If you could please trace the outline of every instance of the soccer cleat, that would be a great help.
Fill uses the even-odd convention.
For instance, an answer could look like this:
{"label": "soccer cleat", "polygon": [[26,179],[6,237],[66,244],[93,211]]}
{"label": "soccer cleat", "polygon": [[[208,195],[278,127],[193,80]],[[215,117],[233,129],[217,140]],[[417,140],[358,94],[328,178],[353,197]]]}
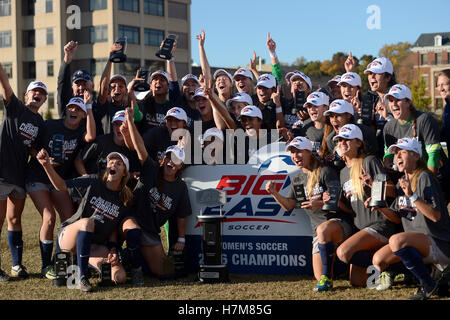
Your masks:
{"label": "soccer cleat", "polygon": [[327,291],[333,287],[333,283],[331,279],[329,279],[326,275],[322,275],[320,278],[318,283],[314,289],[314,291],[322,292],[323,291]]}
{"label": "soccer cleat", "polygon": [[11,270],[11,276],[17,278],[28,278],[29,275],[26,270],[26,267],[22,265],[15,265],[17,266],[13,266]]}
{"label": "soccer cleat", "polygon": [[46,278],[52,280],[56,279],[56,274],[52,265],[49,265],[47,266],[41,270],[41,275]]}
{"label": "soccer cleat", "polygon": [[432,287],[425,285],[421,285],[418,289],[415,294],[414,294],[408,299],[411,300],[426,300],[430,298],[436,290],[437,288],[437,283],[434,283],[436,284]]}
{"label": "soccer cleat", "polygon": [[393,284],[393,276],[391,272],[389,272],[383,271],[380,276],[379,283],[376,287],[377,290],[379,291],[386,290],[391,288]]}
{"label": "soccer cleat", "polygon": [[1,269],[0,270],[0,282],[6,282],[10,281],[10,277]]}
{"label": "soccer cleat", "polygon": [[94,289],[93,288],[86,276],[81,276],[81,277],[79,281],[79,289],[84,292],[90,292]]}
{"label": "soccer cleat", "polygon": [[137,268],[139,269],[132,269],[131,272],[131,276],[132,284],[135,286],[141,287],[144,286],[144,280],[143,273],[141,268]]}

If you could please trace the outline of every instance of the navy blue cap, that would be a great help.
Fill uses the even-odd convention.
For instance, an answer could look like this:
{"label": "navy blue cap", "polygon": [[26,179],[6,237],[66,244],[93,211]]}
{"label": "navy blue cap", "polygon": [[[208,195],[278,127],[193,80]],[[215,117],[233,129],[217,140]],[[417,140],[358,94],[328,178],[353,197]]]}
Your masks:
{"label": "navy blue cap", "polygon": [[91,81],[93,80],[91,74],[85,70],[77,70],[73,75],[72,82],[74,83],[79,80]]}

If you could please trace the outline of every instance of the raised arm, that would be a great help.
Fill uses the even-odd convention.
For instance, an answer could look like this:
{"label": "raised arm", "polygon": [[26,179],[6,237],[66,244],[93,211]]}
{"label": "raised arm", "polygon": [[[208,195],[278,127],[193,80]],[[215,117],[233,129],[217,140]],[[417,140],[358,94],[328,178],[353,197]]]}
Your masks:
{"label": "raised arm", "polygon": [[276,78],[279,84],[281,84],[283,75],[282,73],[281,66],[276,51],[276,46],[277,48],[275,41],[271,38],[270,33],[269,31],[267,35],[267,40],[266,44],[271,58],[272,71],[272,75]]}
{"label": "raised arm", "polygon": [[256,78],[254,79],[258,79],[259,75],[259,73],[257,69],[257,60],[256,53],[257,52],[253,51],[253,59],[250,58],[250,71],[251,69],[253,76]]}
{"label": "raised arm", "polygon": [[[167,59],[166,67],[169,79],[170,82],[178,81],[178,79],[175,62],[174,61],[174,54],[176,50],[176,48],[177,42],[175,41],[171,52],[172,56],[172,59],[168,60]],[[160,48],[162,47],[164,41],[163,41]]]}
{"label": "raised arm", "polygon": [[210,78],[211,80],[211,72],[209,63],[206,54],[204,47],[205,39],[205,34],[204,30],[201,30],[201,34],[200,34],[196,36],[197,40],[199,40],[199,48],[200,60],[202,71],[202,73],[206,81],[207,84]]}
{"label": "raised arm", "polygon": [[276,183],[273,181],[269,181],[266,185],[265,190],[272,195],[275,200],[284,210],[289,211],[293,209],[294,208],[297,201],[296,199],[290,199],[283,196],[276,190]]}
{"label": "raised arm", "polygon": [[216,126],[219,130],[231,129],[235,130],[237,127],[234,121],[231,117],[226,107],[211,87],[207,87],[209,88],[205,88],[205,94],[207,98],[210,102],[213,108],[213,115]]}
{"label": "raised arm", "polygon": [[6,104],[6,103],[11,97],[13,93],[13,91],[10,85],[10,83],[8,77],[2,66],[0,62],[0,92],[3,97],[3,98],[5,101],[5,106]]}
{"label": "raised arm", "polygon": [[78,46],[78,42],[70,41],[64,47],[64,57],[59,70],[57,82],[57,96],[58,112],[60,117],[63,117],[64,115],[66,105],[70,99],[73,95],[73,91],[72,86],[70,65],[77,50]]}
{"label": "raised arm", "polygon": [[67,191],[67,186],[65,180],[61,178],[54,168],[50,161],[50,158],[48,153],[45,149],[41,149],[41,151],[37,154],[36,158],[40,164],[41,164],[55,189],[59,191]]}
{"label": "raised arm", "polygon": [[[109,93],[109,89],[110,81],[111,76],[112,62],[108,59],[101,77],[100,84],[98,99],[99,106],[100,105],[106,104]],[[110,54],[113,52],[120,50],[122,47],[121,45],[117,43],[113,43],[113,44],[110,49]]]}
{"label": "raised arm", "polygon": [[145,161],[146,161],[148,157],[148,153],[145,147],[145,145],[141,135],[140,134],[133,120],[134,113],[133,109],[127,107],[126,112],[126,122],[128,126],[129,134],[135,150],[136,150],[139,159],[142,165]]}
{"label": "raised arm", "polygon": [[96,126],[92,109],[93,95],[93,93],[89,90],[85,90],[84,93],[84,102],[86,106],[87,110],[86,132],[84,139],[87,143],[93,142],[96,138]]}

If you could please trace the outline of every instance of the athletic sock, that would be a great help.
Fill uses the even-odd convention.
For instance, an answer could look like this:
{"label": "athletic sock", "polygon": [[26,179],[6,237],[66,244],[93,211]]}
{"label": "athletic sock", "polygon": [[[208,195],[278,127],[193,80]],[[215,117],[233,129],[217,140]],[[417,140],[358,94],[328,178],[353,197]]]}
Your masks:
{"label": "athletic sock", "polygon": [[49,265],[51,265],[52,254],[53,250],[53,241],[51,240],[45,240],[43,241],[39,241],[40,248],[41,252],[42,265],[42,269],[43,269]]}
{"label": "athletic sock", "polygon": [[322,275],[324,275],[331,279],[332,275],[333,258],[335,250],[335,246],[333,242],[328,242],[323,244],[319,243],[318,246],[323,268]]}
{"label": "athletic sock", "polygon": [[141,254],[141,237],[142,233],[141,229],[132,229],[127,231],[126,236],[126,242],[131,264],[132,269],[137,269],[141,267],[142,263]]}
{"label": "athletic sock", "polygon": [[22,265],[23,244],[22,235],[22,231],[8,231],[7,234],[8,242],[10,249],[12,261],[12,266]]}
{"label": "athletic sock", "polygon": [[77,252],[78,265],[80,273],[79,277],[85,276],[87,275],[89,259],[90,255],[91,241],[93,234],[92,232],[84,231],[79,231],[77,234],[77,238],[76,242]]}
{"label": "athletic sock", "polygon": [[405,247],[393,253],[402,259],[403,263],[410,272],[419,280],[422,285],[426,285],[430,287],[434,287],[434,282],[426,266],[423,262],[423,258],[419,252],[415,248],[411,247]]}
{"label": "athletic sock", "polygon": [[348,263],[359,267],[365,268],[369,267],[372,263],[372,253],[368,251],[356,251]]}

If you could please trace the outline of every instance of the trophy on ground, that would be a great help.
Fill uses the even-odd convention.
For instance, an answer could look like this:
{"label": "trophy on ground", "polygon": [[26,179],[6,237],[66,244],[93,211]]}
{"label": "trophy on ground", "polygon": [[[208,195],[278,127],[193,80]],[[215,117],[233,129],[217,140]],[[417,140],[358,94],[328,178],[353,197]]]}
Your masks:
{"label": "trophy on ground", "polygon": [[201,222],[203,227],[202,243],[203,259],[203,263],[199,267],[198,278],[201,283],[209,283],[228,282],[229,280],[227,266],[222,263],[222,243],[221,226],[222,222],[226,220],[226,217],[222,215],[222,207],[226,202],[226,192],[222,190],[212,189],[207,189],[197,192],[197,202],[205,207],[209,207],[220,206],[220,215],[202,215],[202,210],[200,210],[200,215],[197,217],[199,222]]}
{"label": "trophy on ground", "polygon": [[103,287],[110,286],[112,285],[111,270],[111,263],[109,263],[105,261],[101,264],[100,277],[100,281],[98,285]]}
{"label": "trophy on ground", "polygon": [[55,267],[54,269],[56,274],[56,278],[53,281],[53,285],[57,287],[67,286],[68,273],[67,270],[70,265],[72,265],[72,254],[69,252],[65,252],[61,251],[61,252],[55,254],[55,261],[54,265]]}

